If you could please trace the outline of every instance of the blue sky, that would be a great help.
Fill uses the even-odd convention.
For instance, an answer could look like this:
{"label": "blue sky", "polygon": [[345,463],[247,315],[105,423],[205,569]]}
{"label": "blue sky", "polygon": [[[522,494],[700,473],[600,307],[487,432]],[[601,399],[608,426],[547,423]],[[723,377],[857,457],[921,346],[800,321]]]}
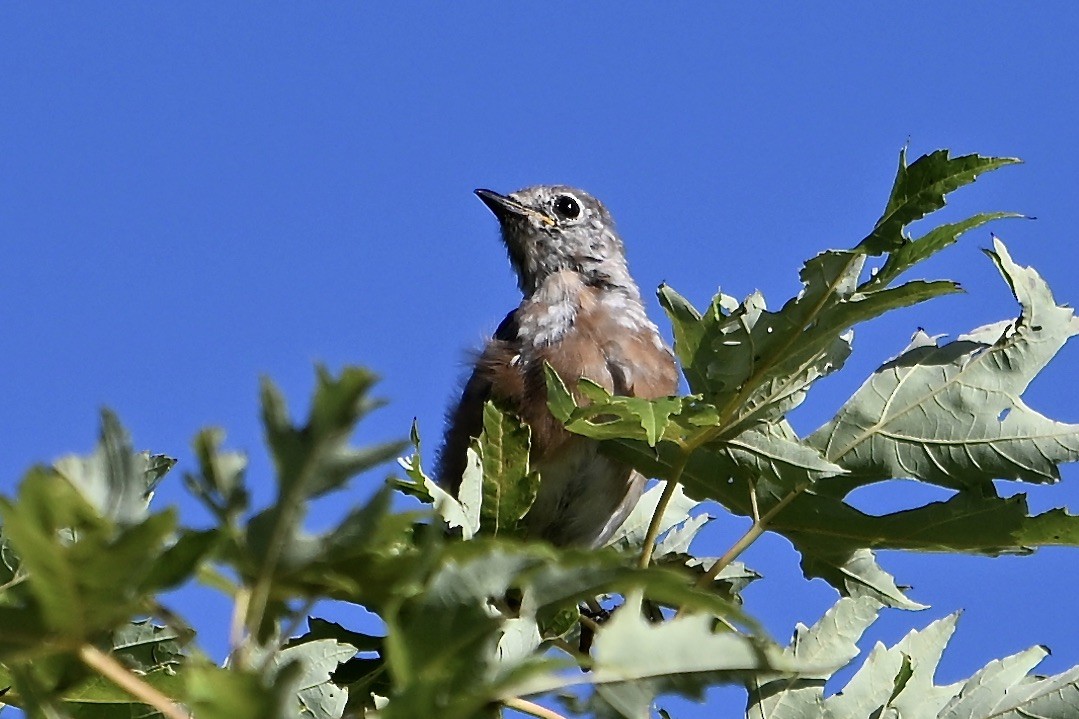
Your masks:
{"label": "blue sky", "polygon": [[[30,464],[93,447],[99,407],[116,409],[140,446],[180,457],[179,472],[191,467],[190,439],[203,425],[225,426],[231,447],[249,450],[258,498],[269,497],[256,405],[257,378],[272,376],[300,412],[313,383],[313,362],[366,364],[383,375],[379,393],[392,402],[360,431],[358,442],[404,436],[414,416],[432,452],[467,354],[519,299],[492,216],[470,191],[559,182],[584,187],[605,201],[618,221],[634,272],[660,321],[652,290],[664,280],[701,305],[719,288],[739,297],[759,288],[775,307],[796,291],[799,263],[823,248],[852,246],[868,231],[884,204],[900,147],[909,141],[912,157],[937,148],[1022,157],[1026,164],[993,173],[955,197],[943,218],[985,210],[1016,210],[1039,218],[995,225],[1018,261],[1038,267],[1062,302],[1079,302],[1073,211],[1079,182],[1078,6],[1071,3],[825,4],[679,8],[668,4],[246,4],[242,3],[0,4],[0,304],[2,311],[0,488],[9,493]],[[1021,559],[886,555],[882,562],[933,608],[917,615],[889,612],[872,638],[895,642],[910,626],[966,609],[939,679],[951,682],[996,657],[1040,642],[1053,648],[1046,672],[1079,664],[1079,623],[1074,622],[1077,552],[1050,549]],[[819,386],[794,421],[805,432],[823,423],[879,362],[900,350],[914,329],[953,334],[1015,314],[1014,302],[980,248],[990,243],[986,231],[969,236],[929,265],[926,275],[958,279],[970,293],[901,312],[858,331],[848,368]],[[835,597],[830,588],[800,579],[796,556],[784,540],[766,538],[744,558],[769,578],[747,592],[747,606],[783,641],[796,621],[813,622]],[[1078,350],[1071,345],[1028,391],[1027,402],[1052,417],[1079,423]],[[1079,472],[1068,466],[1061,486],[1028,488],[1034,509],[1079,505]],[[221,649],[226,605],[204,591],[182,600],[204,602],[205,646]],[[866,508],[894,507],[943,495],[907,484],[860,498]],[[204,522],[175,475],[160,488],[158,503],[178,503],[190,523]],[[741,709],[719,693],[712,712],[677,702],[678,716],[738,716]],[[721,516],[701,550],[722,548],[742,525]],[[372,476],[354,486],[356,502],[380,479]],[[313,521],[327,523],[341,507],[323,506]]]}

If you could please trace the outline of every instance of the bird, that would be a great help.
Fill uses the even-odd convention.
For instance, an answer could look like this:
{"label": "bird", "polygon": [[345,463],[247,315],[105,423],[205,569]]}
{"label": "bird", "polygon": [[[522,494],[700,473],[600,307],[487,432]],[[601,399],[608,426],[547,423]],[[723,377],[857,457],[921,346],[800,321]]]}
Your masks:
{"label": "bird", "polygon": [[495,216],[523,297],[518,307],[507,314],[477,358],[459,400],[447,414],[448,423],[437,459],[436,482],[456,496],[460,487],[471,440],[481,434],[483,406],[488,399],[517,415],[531,429],[530,466],[540,471],[537,498],[522,521],[525,535],[565,547],[597,548],[606,544],[625,520],[641,496],[647,479],[628,465],[600,453],[598,441],[569,433],[548,409],[544,364],[549,363],[574,394],[581,378],[587,378],[614,394],[652,399],[676,394],[679,377],[674,355],[647,314],[638,287],[629,272],[623,243],[607,208],[588,192],[564,185],[535,185],[504,195],[484,188],[474,191]]}

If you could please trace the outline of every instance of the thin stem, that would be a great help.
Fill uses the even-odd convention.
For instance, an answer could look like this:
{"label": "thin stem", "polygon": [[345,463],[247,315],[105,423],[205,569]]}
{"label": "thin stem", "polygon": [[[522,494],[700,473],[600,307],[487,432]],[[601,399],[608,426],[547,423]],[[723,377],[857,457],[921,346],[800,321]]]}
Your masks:
{"label": "thin stem", "polygon": [[587,627],[593,631],[593,632],[597,632],[601,630],[601,625],[593,619],[583,614],[579,616],[579,621],[582,625]]}
{"label": "thin stem", "polygon": [[174,700],[147,683],[131,672],[110,655],[89,644],[84,644],[79,649],[79,657],[85,664],[105,677],[139,701],[150,706],[169,719],[189,719],[189,715],[174,702]]}
{"label": "thin stem", "polygon": [[242,586],[237,589],[234,599],[233,611],[230,623],[229,640],[229,657],[234,657],[238,651],[244,638],[244,628],[251,594],[249,586]]}
{"label": "thin stem", "polygon": [[752,480],[748,481],[749,489],[749,497],[751,509],[751,517],[755,523],[760,523],[760,517],[758,499],[756,493],[756,482]]}
{"label": "thin stem", "polygon": [[645,568],[650,564],[655,548],[655,544],[662,525],[662,519],[667,507],[674,495],[688,459],[688,452],[683,451],[672,469],[670,477],[664,481],[665,485],[653,514],[647,530],[638,564],[641,568]]}
{"label": "thin stem", "polygon": [[697,582],[697,587],[705,587],[712,583],[723,569],[730,565],[733,561],[764,533],[765,527],[761,522],[755,522],[745,534],[722,556],[708,570]]}
{"label": "thin stem", "polygon": [[0,593],[1,593],[25,581],[29,575],[27,573],[17,572],[8,582],[0,586]]}
{"label": "thin stem", "polygon": [[511,698],[503,700],[503,705],[519,712],[543,719],[567,719],[564,716],[552,710],[524,699],[518,698]]}
{"label": "thin stem", "polygon": [[769,522],[804,490],[808,487],[808,482],[794,488],[755,522],[745,534],[721,557],[708,570],[697,582],[697,587],[706,587],[717,577],[722,570],[728,566],[757,539],[766,531]]}

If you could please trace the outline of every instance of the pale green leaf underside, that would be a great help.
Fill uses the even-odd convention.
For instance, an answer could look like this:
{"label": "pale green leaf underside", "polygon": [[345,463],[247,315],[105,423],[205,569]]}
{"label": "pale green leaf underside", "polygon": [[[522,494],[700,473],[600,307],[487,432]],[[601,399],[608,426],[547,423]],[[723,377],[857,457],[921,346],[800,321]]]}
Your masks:
{"label": "pale green leaf underside", "polygon": [[1050,420],[1026,406],[1019,397],[1029,383],[1071,336],[1079,333],[1079,322],[1070,308],[1057,306],[1046,284],[1037,273],[1014,263],[998,239],[992,256],[1023,308],[1019,319],[1004,328],[994,327],[940,346],[921,333],[908,350],[879,369],[843,407],[834,419],[808,438],[827,457],[868,481],[898,477],[911,477],[959,489],[972,488],[998,478],[1050,483],[1059,478],[1058,463],[1079,460],[1079,426]]}

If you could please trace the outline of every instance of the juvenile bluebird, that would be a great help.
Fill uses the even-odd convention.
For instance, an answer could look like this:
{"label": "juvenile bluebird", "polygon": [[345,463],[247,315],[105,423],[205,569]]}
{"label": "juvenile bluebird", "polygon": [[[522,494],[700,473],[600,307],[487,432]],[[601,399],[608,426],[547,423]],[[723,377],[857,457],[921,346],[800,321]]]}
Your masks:
{"label": "juvenile bluebird", "polygon": [[456,495],[461,483],[470,439],[481,434],[483,402],[491,398],[512,411],[532,428],[531,466],[540,471],[539,495],[525,519],[526,533],[561,546],[602,547],[623,522],[641,495],[645,478],[629,466],[599,453],[597,441],[567,432],[548,410],[544,362],[550,363],[573,392],[584,376],[616,395],[656,398],[677,393],[678,373],[672,353],[645,312],[639,290],[628,271],[623,244],[607,209],[588,193],[567,186],[534,186],[506,195],[481,188],[474,192],[496,216],[524,299],[505,317],[477,360],[457,405],[448,415],[449,423],[439,457],[437,475],[440,484]]}

